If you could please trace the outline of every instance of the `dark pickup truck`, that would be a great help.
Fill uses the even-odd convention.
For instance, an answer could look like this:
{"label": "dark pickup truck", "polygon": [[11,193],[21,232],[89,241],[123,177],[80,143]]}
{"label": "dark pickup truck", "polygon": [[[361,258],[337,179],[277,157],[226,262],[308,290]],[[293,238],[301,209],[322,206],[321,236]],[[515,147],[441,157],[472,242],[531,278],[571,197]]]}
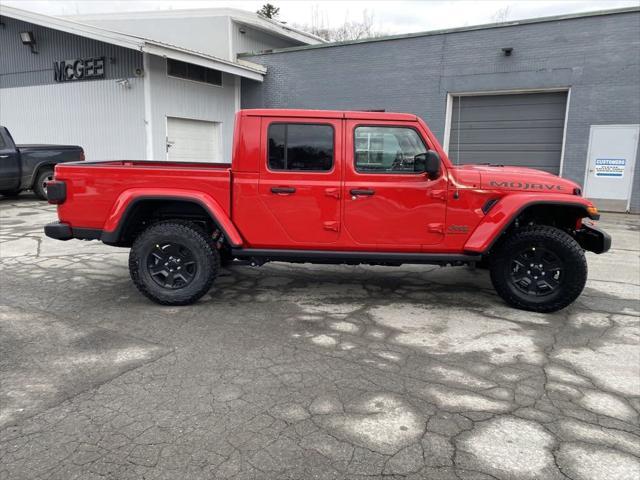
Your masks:
{"label": "dark pickup truck", "polygon": [[0,195],[7,196],[17,195],[21,191],[31,189],[42,201],[47,199],[46,186],[47,182],[53,179],[53,171],[55,164],[84,160],[85,156],[82,147],[67,145],[16,145],[11,135],[6,127],[0,126]]}

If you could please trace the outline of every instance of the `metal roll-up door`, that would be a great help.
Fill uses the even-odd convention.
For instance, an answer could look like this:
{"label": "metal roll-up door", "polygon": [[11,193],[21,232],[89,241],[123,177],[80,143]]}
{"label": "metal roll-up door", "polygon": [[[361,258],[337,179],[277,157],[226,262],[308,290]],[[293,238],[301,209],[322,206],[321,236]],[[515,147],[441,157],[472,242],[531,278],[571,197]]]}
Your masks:
{"label": "metal roll-up door", "polygon": [[453,96],[449,143],[449,155],[453,163],[467,164],[472,163],[487,163],[535,168],[558,174],[560,169],[567,97],[567,92],[551,92],[545,93],[510,94],[473,96]]}

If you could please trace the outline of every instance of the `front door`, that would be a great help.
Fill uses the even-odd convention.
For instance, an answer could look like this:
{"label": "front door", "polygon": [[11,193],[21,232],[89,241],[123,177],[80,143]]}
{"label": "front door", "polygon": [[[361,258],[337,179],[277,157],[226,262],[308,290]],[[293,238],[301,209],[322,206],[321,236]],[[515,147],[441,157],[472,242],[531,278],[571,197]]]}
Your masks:
{"label": "front door", "polygon": [[0,191],[10,191],[17,190],[20,186],[20,180],[21,172],[19,155],[13,144],[9,145],[0,134]]}
{"label": "front door", "polygon": [[429,146],[419,131],[412,126],[385,122],[364,123],[350,119],[346,124],[346,150],[349,160],[345,164],[345,179],[343,188],[344,204],[344,225],[346,232],[356,244],[366,246],[379,246],[386,250],[419,250],[421,246],[441,243],[444,237],[447,183],[444,174],[435,179],[427,178],[426,173],[414,173],[414,156],[427,151]]}
{"label": "front door", "polygon": [[273,231],[268,233],[273,247],[298,248],[320,247],[337,242],[340,234],[340,197],[342,142],[342,125],[339,119],[322,119],[312,123],[304,123],[295,118],[266,119],[262,123],[262,138],[266,139],[266,151],[261,160],[259,186],[259,196],[273,220]]}
{"label": "front door", "polygon": [[585,196],[596,201],[597,205],[603,210],[624,211],[628,209],[633,182],[633,177],[640,127],[639,125],[591,125],[585,184]]}

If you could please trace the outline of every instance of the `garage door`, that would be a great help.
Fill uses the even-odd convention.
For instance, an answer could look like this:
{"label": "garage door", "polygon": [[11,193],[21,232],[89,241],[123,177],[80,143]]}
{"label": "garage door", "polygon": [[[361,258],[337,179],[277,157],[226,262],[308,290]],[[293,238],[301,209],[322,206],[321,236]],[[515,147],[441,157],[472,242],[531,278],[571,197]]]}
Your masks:
{"label": "garage door", "polygon": [[566,92],[472,96],[462,96],[453,98],[449,144],[449,155],[452,161],[460,163],[487,163],[531,167],[558,174],[560,166],[567,96]]}
{"label": "garage door", "polygon": [[171,117],[167,117],[167,159],[173,161],[221,162],[222,159],[219,123]]}

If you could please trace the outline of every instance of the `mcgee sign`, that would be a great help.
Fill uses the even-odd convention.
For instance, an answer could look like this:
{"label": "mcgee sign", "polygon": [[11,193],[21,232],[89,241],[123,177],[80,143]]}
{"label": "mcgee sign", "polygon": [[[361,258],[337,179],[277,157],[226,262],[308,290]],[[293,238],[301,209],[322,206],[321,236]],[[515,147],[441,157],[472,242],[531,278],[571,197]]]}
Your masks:
{"label": "mcgee sign", "polygon": [[104,78],[104,65],[105,57],[97,57],[95,58],[79,59],[54,62],[54,78],[56,82],[61,82]]}

